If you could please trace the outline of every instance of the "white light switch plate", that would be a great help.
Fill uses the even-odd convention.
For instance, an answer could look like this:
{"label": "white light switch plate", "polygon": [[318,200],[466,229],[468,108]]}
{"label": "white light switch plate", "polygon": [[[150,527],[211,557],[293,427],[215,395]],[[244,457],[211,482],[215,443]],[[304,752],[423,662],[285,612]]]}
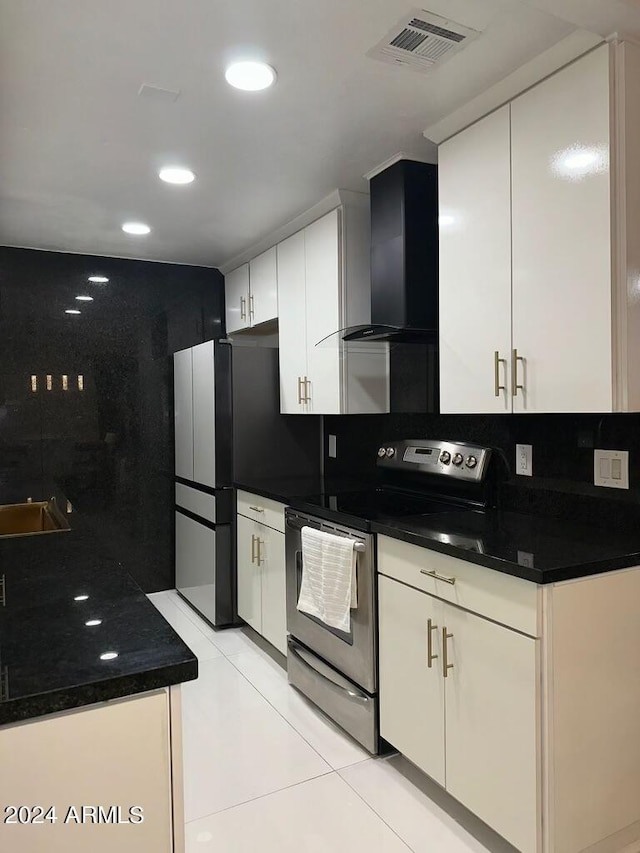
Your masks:
{"label": "white light switch plate", "polygon": [[516,475],[532,476],[532,445],[518,444],[516,446]]}
{"label": "white light switch plate", "polygon": [[621,451],[594,449],[594,485],[611,488],[625,489],[629,489],[628,468],[628,451]]}

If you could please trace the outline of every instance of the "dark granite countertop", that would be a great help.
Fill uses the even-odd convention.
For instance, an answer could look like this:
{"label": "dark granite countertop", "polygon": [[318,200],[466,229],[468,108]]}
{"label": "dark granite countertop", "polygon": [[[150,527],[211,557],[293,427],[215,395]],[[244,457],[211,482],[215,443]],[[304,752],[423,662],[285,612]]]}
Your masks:
{"label": "dark granite countertop", "polygon": [[326,479],[319,477],[270,477],[268,478],[257,478],[248,482],[234,482],[233,484],[236,489],[262,496],[283,503],[287,503],[291,500],[300,496],[313,495],[327,491],[345,491],[359,486],[361,482],[350,479]]}
{"label": "dark granite countertop", "polygon": [[[0,540],[0,578],[4,578],[4,590],[0,589],[0,725],[168,686],[195,679],[198,672],[197,659],[118,562],[96,553],[91,538],[83,534],[81,527],[67,532]],[[117,658],[101,661],[101,654],[117,651]],[[86,626],[89,620],[101,620],[100,625]]]}
{"label": "dark granite countertop", "polygon": [[565,519],[553,519],[491,509],[480,511],[466,511],[411,517],[374,523],[375,532],[456,557],[540,584],[545,584],[633,566],[640,565],[640,532],[621,535]]}

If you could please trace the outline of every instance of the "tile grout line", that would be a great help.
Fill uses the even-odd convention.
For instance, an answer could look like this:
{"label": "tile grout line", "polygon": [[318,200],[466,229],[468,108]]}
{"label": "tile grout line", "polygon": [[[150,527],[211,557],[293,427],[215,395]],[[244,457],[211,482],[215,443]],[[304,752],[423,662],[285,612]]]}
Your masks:
{"label": "tile grout line", "polygon": [[[168,597],[164,600],[167,601],[181,614],[189,621],[189,623],[201,633],[204,639],[208,641],[220,654],[226,656],[222,649],[203,631],[201,627],[191,616],[191,614],[187,613],[186,608],[179,605],[170,597]],[[177,629],[172,625],[173,628],[178,634],[184,642],[187,642]],[[198,619],[200,622],[204,621],[193,611],[192,612],[194,617]],[[155,607],[167,621],[169,621],[159,608]],[[155,602],[151,601],[152,605]],[[206,626],[211,631],[212,629]]]}
{"label": "tile grout line", "polygon": [[229,656],[227,659],[235,669],[268,704],[287,724],[318,756],[330,769],[331,772],[338,772],[337,768],[334,768],[321,754],[292,724],[273,704],[250,680],[234,663]]}
{"label": "tile grout line", "polygon": [[184,822],[185,826],[219,815],[234,809],[239,808],[248,804],[277,794],[283,791],[289,790],[319,779],[334,775],[339,775],[336,770],[330,770],[327,772],[318,774],[311,777],[259,795],[223,808],[205,815]]}
{"label": "tile grout line", "polygon": [[407,849],[415,853],[414,848],[411,847],[371,804],[367,802],[357,789],[355,789],[349,781],[343,777],[340,771],[336,771],[339,776],[345,783],[362,801],[389,829],[400,841]]}

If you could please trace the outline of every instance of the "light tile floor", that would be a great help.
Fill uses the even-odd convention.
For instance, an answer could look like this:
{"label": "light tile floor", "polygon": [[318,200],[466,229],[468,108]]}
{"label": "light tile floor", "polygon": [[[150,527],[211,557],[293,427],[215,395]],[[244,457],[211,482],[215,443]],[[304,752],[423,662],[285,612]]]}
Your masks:
{"label": "light tile floor", "polygon": [[460,807],[459,814],[472,834],[454,819],[450,801],[445,812],[440,805],[445,795],[399,755],[375,760],[289,685],[283,668],[253,638],[249,629],[212,630],[173,590],[148,596],[199,658],[199,678],[182,687],[186,838],[186,853],[320,853],[351,853],[362,850],[371,853],[488,853],[508,853],[513,850]]}

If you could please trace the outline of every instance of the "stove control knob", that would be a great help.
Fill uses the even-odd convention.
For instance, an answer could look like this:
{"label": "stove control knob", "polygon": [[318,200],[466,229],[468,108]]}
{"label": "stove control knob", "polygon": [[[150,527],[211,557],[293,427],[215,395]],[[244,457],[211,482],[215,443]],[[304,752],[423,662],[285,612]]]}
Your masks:
{"label": "stove control knob", "polygon": [[386,456],[390,458],[394,457],[396,453],[396,452],[395,448],[389,446],[386,450]]}
{"label": "stove control knob", "polygon": [[386,451],[384,447],[380,447],[378,450],[377,454],[379,458],[381,458],[385,457],[386,453]]}
{"label": "stove control knob", "polygon": [[466,466],[471,469],[475,468],[477,465],[477,459],[475,456],[471,455],[467,457],[466,462]]}
{"label": "stove control knob", "polygon": [[452,461],[455,466],[459,466],[463,464],[464,459],[463,455],[459,453],[455,453],[453,457]]}
{"label": "stove control knob", "polygon": [[445,450],[441,452],[440,457],[440,462],[447,465],[449,464],[451,460],[451,453]]}

